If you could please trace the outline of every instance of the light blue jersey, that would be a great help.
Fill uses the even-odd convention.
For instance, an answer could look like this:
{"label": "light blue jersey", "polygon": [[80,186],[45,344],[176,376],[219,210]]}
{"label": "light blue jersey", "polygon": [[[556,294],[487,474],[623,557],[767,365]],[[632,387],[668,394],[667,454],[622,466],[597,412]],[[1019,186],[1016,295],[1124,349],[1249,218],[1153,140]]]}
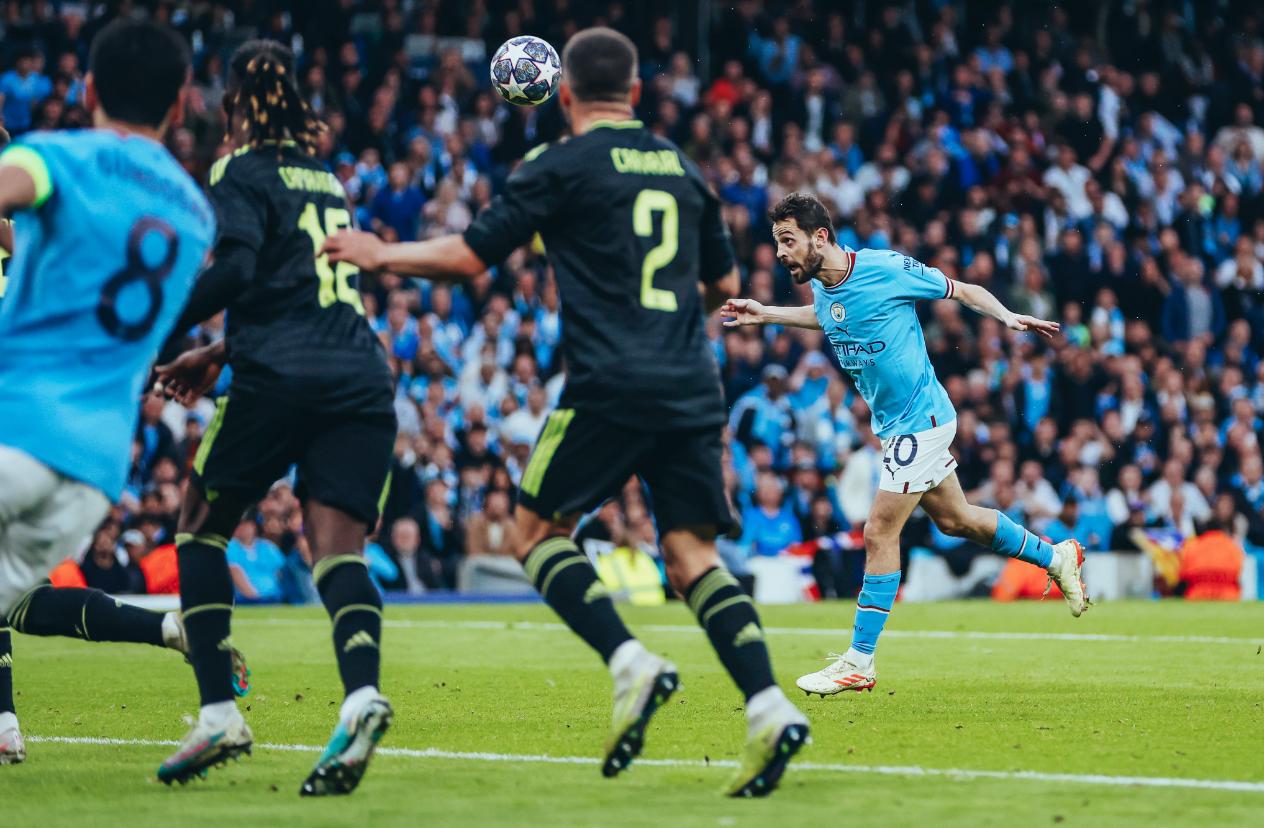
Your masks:
{"label": "light blue jersey", "polygon": [[816,319],[829,339],[841,364],[872,411],[872,430],[881,438],[919,432],[954,421],[956,413],[930,362],[922,329],[915,310],[915,301],[951,298],[955,287],[938,269],[927,267],[915,259],[893,251],[865,249],[858,251],[847,250],[852,266],[846,279],[828,289],[816,280],[811,281]]}
{"label": "light blue jersey", "polygon": [[7,292],[0,306],[0,443],[17,448],[62,474],[91,485],[115,501],[123,490],[144,382],[152,360],[180,314],[215,235],[214,214],[197,185],[161,145],[149,139],[103,130],[29,134],[2,154],[0,163],[24,168],[36,184],[36,204],[16,216],[15,256],[6,262]]}

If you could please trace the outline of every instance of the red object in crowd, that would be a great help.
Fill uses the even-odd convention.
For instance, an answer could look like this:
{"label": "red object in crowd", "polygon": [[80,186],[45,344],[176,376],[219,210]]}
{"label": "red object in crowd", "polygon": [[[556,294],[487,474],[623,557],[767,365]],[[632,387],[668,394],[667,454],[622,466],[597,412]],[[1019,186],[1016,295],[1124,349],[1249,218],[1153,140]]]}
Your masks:
{"label": "red object in crowd", "polygon": [[87,588],[87,582],[77,562],[72,558],[66,558],[48,574],[49,579],[55,588]]}
{"label": "red object in crowd", "polygon": [[139,565],[144,576],[147,594],[179,594],[179,580],[176,549],[175,544],[166,544],[157,547],[151,552],[140,560]]}
{"label": "red object in crowd", "polygon": [[[992,599],[999,601],[1011,601],[1027,599],[1039,599],[1043,597],[1056,598],[1064,597],[1056,584],[1050,585],[1047,571],[1039,566],[1012,558],[1007,563],[992,589]],[[1047,584],[1050,590],[1045,592]]]}
{"label": "red object in crowd", "polygon": [[1235,601],[1241,599],[1240,575],[1245,558],[1245,551],[1232,537],[1219,530],[1213,530],[1187,540],[1180,550],[1180,577],[1186,586],[1185,595],[1186,600],[1212,600]]}

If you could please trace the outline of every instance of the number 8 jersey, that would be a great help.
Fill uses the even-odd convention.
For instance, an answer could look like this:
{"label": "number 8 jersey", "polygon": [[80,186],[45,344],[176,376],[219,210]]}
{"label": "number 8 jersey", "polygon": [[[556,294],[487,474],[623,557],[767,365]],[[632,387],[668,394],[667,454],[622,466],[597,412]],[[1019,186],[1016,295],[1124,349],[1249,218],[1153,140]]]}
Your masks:
{"label": "number 8 jersey", "polygon": [[390,391],[392,379],[380,342],[366,322],[359,292],[359,271],[348,263],[332,264],[317,254],[326,237],[353,223],[342,184],[317,161],[288,143],[267,145],[259,149],[243,148],[216,161],[209,174],[209,193],[219,220],[220,240],[243,244],[255,254],[255,272],[249,275],[249,285],[228,308],[226,333],[234,384],[277,394],[296,390],[315,403],[329,403],[328,394]]}
{"label": "number 8 jersey", "polygon": [[717,364],[704,329],[699,283],[716,281],[729,273],[735,261],[717,201],[694,164],[677,147],[644,128],[640,121],[599,121],[583,135],[532,152],[509,178],[505,191],[466,229],[464,240],[486,265],[495,265],[539,232],[559,287],[567,384],[560,406],[594,412],[612,421],[646,432],[722,425],[725,416]]}
{"label": "number 8 jersey", "polygon": [[25,452],[61,474],[96,487],[114,501],[123,489],[142,390],[150,365],[183,308],[215,234],[215,217],[200,189],[159,142],[105,130],[29,134],[0,155],[0,164],[24,168],[36,186],[35,202],[16,217],[14,258],[5,263],[8,287],[0,308],[0,442]]}

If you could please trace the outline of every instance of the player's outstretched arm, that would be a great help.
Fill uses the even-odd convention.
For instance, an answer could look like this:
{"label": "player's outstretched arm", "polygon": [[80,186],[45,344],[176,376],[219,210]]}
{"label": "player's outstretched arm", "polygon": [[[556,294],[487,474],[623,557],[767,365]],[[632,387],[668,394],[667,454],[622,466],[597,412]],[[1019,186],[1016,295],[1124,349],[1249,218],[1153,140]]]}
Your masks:
{"label": "player's outstretched arm", "polygon": [[418,242],[388,244],[373,234],[361,231],[344,231],[327,238],[321,252],[327,255],[332,262],[347,261],[366,271],[388,270],[399,274],[448,281],[463,281],[473,278],[487,269],[486,265],[460,235],[453,234]]}
{"label": "player's outstretched arm", "polygon": [[721,309],[721,314],[725,317],[724,326],[730,328],[743,326],[772,324],[816,330],[821,329],[812,306],[792,307],[782,307],[766,306],[753,299],[730,299]]}
{"label": "player's outstretched arm", "polygon": [[1030,316],[1016,314],[1009,310],[988,290],[980,286],[962,282],[953,282],[954,291],[953,298],[980,314],[992,317],[1006,325],[1009,329],[1019,331],[1034,331],[1047,338],[1051,338],[1060,328],[1059,323],[1035,318]]}

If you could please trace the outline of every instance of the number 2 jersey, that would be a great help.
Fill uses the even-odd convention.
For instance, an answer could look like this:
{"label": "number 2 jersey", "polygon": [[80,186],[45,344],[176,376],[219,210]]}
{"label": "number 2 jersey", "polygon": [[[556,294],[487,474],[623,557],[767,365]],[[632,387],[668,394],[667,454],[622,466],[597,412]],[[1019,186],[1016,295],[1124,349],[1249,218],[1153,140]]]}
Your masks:
{"label": "number 2 jersey", "polygon": [[559,288],[567,382],[560,407],[589,410],[628,427],[651,431],[719,426],[725,415],[717,363],[705,332],[699,282],[714,282],[727,274],[735,262],[717,200],[693,163],[671,143],[652,134],[638,121],[600,121],[586,133],[532,152],[510,177],[505,192],[478,215],[463,237],[483,262],[494,266],[539,232]]}
{"label": "number 2 jersey", "polygon": [[220,243],[229,240],[247,246],[255,255],[254,274],[248,274],[248,286],[228,306],[226,336],[234,386],[274,395],[296,394],[322,409],[363,406],[365,400],[391,411],[392,376],[379,340],[365,320],[359,292],[359,271],[349,263],[330,264],[325,256],[316,256],[326,237],[352,225],[342,184],[317,161],[289,143],[253,149],[244,148],[218,160],[209,173],[209,194],[219,219]]}
{"label": "number 2 jersey", "polygon": [[143,384],[159,348],[177,320],[215,234],[215,216],[200,189],[162,145],[146,138],[103,129],[29,134],[3,152],[0,164],[24,168],[36,186],[35,203],[15,217],[15,255],[4,263],[9,285],[0,307],[0,442],[29,454],[53,470],[95,487],[114,501],[121,493],[128,468]]}
{"label": "number 2 jersey", "polygon": [[955,410],[931,363],[915,305],[915,301],[951,298],[956,286],[940,271],[893,250],[845,250],[852,263],[847,276],[838,284],[828,288],[813,278],[814,311],[841,364],[872,411],[871,426],[878,438],[921,432],[956,420]]}

